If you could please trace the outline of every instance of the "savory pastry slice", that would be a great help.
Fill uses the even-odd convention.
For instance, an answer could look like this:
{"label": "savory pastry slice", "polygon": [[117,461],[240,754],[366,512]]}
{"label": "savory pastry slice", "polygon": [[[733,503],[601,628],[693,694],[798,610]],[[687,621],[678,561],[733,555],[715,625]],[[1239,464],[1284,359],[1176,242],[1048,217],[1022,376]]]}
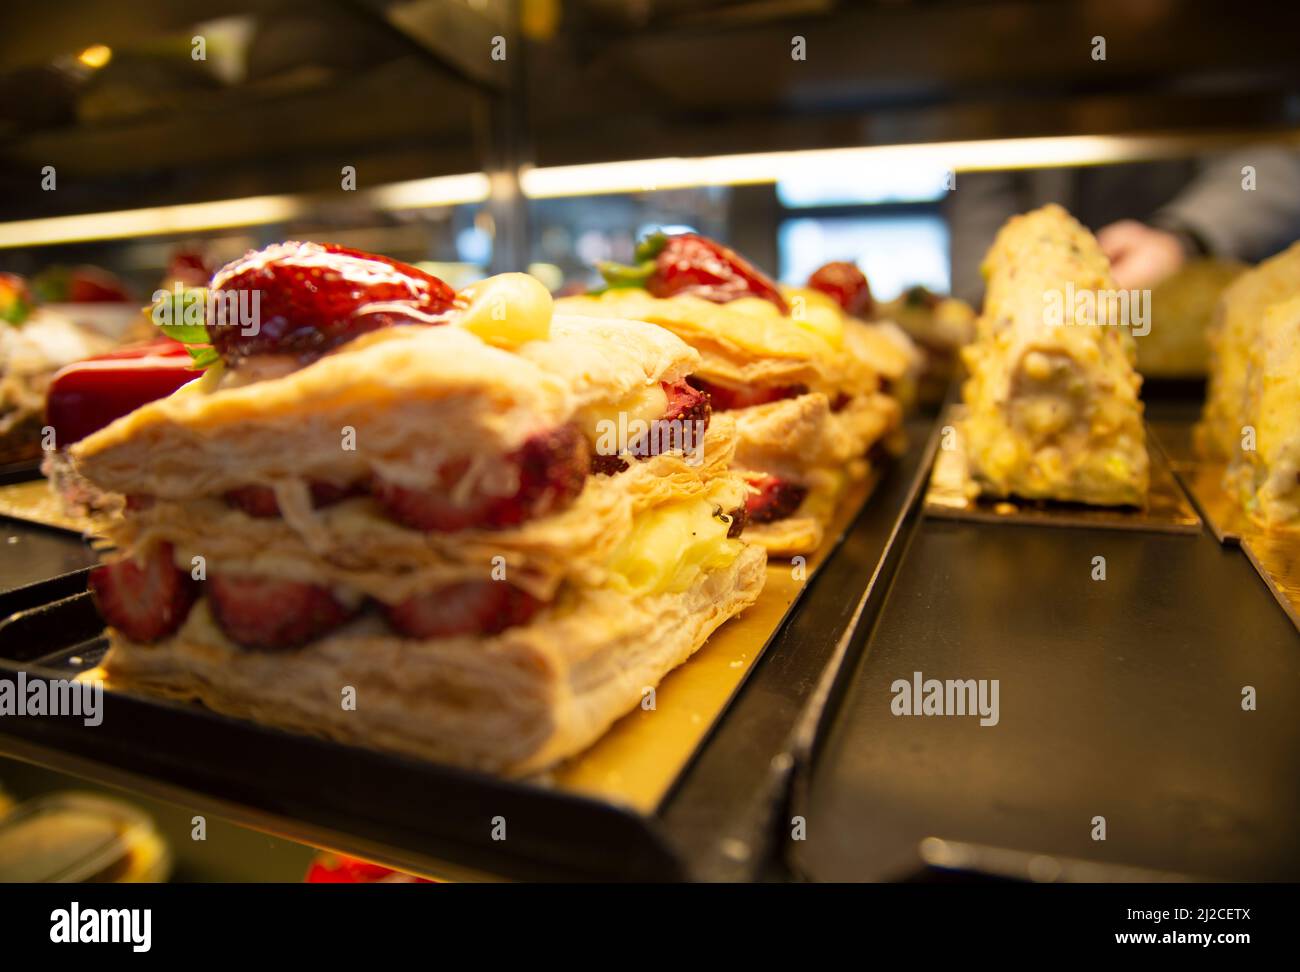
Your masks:
{"label": "savory pastry slice", "polygon": [[[1238,431],[1237,448],[1226,470],[1227,489],[1239,498],[1248,514],[1268,528],[1300,528],[1300,296],[1270,305],[1259,320],[1257,333],[1248,352],[1244,380],[1245,386],[1244,425],[1255,433],[1247,439]],[[1253,448],[1241,448],[1244,440]]]}
{"label": "savory pastry slice", "polygon": [[206,332],[217,360],[200,379],[85,438],[71,449],[78,471],[99,487],[127,495],[126,511],[109,533],[119,552],[92,575],[91,587],[112,631],[105,667],[119,685],[199,699],[214,709],[296,730],[485,770],[519,774],[543,768],[586,747],[727,619],[755,600],[765,579],[765,552],[741,537],[747,485],[727,468],[737,439],[734,421],[711,416],[685,382],[699,356],[673,335],[648,323],[556,316],[544,286],[521,273],[490,278],[459,294],[415,267],[333,246],[291,243],[268,248],[218,271],[211,284]]}
{"label": "savory pastry slice", "polygon": [[1240,276],[1223,291],[1209,334],[1211,364],[1206,405],[1194,435],[1198,452],[1208,458],[1230,461],[1238,456],[1247,419],[1247,371],[1252,349],[1257,346],[1261,324],[1269,306],[1300,296],[1300,246],[1299,242]]}
{"label": "savory pastry slice", "polygon": [[816,290],[784,291],[733,251],[696,234],[652,235],[638,247],[639,266],[601,266],[609,285],[603,292],[560,300],[556,306],[566,313],[645,320],[669,329],[702,356],[688,383],[707,394],[713,411],[734,417],[738,431],[736,463],[750,483],[747,536],[780,555],[804,554],[816,549],[848,478],[864,475],[867,454],[899,428],[902,409],[886,389],[878,366],[879,346],[863,325],[848,318],[834,299]]}
{"label": "savory pastry slice", "polygon": [[1051,205],[1011,219],[1000,231],[982,267],[989,287],[975,342],[962,352],[970,374],[962,390],[968,414],[962,431],[974,485],[984,495],[1078,502],[1099,505],[1143,505],[1148,490],[1148,460],[1132,337],[1101,311],[1115,290],[1108,263],[1092,235],[1059,206]]}

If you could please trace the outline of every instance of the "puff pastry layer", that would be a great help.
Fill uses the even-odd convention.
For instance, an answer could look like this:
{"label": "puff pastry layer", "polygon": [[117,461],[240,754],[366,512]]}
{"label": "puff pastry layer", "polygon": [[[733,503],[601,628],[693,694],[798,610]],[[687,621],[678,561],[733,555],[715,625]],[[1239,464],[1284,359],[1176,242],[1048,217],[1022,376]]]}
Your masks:
{"label": "puff pastry layer", "polygon": [[727,411],[737,422],[736,469],[763,475],[773,475],[809,488],[809,495],[799,510],[780,521],[749,524],[746,535],[777,555],[809,553],[819,545],[835,504],[824,502],[824,484],[881,442],[892,441],[901,424],[902,410],[897,398],[887,392],[887,385],[901,381],[913,366],[908,352],[871,325],[846,317],[832,299],[815,290],[788,288],[783,292],[792,311],[785,316],[769,301],[747,297],[721,304],[687,295],[659,299],[638,288],[621,288],[590,296],[564,298],[556,303],[566,313],[599,315],[618,314],[652,322],[674,332],[702,355],[695,373],[707,381],[740,388],[802,385],[808,392],[776,401]]}

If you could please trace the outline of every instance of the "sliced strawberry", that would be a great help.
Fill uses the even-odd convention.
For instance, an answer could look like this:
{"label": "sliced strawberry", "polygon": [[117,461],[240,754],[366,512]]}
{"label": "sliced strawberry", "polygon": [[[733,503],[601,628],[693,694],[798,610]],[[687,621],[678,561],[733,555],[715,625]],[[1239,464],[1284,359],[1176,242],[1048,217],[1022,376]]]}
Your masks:
{"label": "sliced strawberry", "polygon": [[[270,487],[261,485],[248,485],[228,491],[223,496],[229,504],[240,509],[250,516],[258,518],[270,518],[280,516],[280,511],[274,490]],[[344,487],[325,482],[312,481],[309,485],[313,508],[323,508],[333,505],[354,494],[356,490],[352,487]]]}
{"label": "sliced strawberry", "polygon": [[387,609],[388,618],[394,629],[409,637],[425,639],[469,635],[496,634],[510,627],[526,623],[544,606],[544,602],[504,581],[487,580],[462,582],[445,586],[429,593],[417,595]]}
{"label": "sliced strawberry", "polygon": [[748,522],[748,512],[746,506],[741,506],[731,510],[726,514],[731,517],[731,523],[727,535],[728,538],[736,538],[742,535],[744,529]]}
{"label": "sliced strawberry", "polygon": [[628,452],[637,458],[643,459],[674,448],[686,448],[694,445],[694,436],[698,433],[693,423],[702,422],[706,430],[712,411],[708,395],[684,381],[660,383],[667,398],[667,407],[661,418],[654,420],[650,434],[629,446]]}
{"label": "sliced strawberry", "polygon": [[775,282],[734,251],[713,240],[694,233],[669,236],[657,232],[646,238],[637,248],[638,267],[625,267],[613,264],[602,264],[599,268],[611,287],[640,286],[656,297],[664,298],[686,294],[722,304],[743,297],[756,297],[770,301],[785,315],[790,311]]}
{"label": "sliced strawberry", "polygon": [[620,454],[606,454],[596,453],[592,455],[591,470],[593,475],[610,476],[626,471],[629,467],[629,462]]}
{"label": "sliced strawberry", "polygon": [[787,481],[774,476],[764,476],[749,479],[750,486],[758,488],[758,492],[749,494],[746,504],[747,521],[751,523],[765,523],[786,518],[795,512],[804,500],[808,492],[805,486]]}
{"label": "sliced strawberry", "polygon": [[236,294],[245,293],[242,304],[251,308],[252,295],[257,295],[257,334],[238,320],[208,323],[213,346],[229,364],[256,354],[281,353],[316,356],[363,333],[401,323],[441,323],[440,316],[453,306],[454,292],[444,281],[408,264],[331,244],[288,242],[255,251],[217,271],[210,286],[227,307],[240,306]]}
{"label": "sliced strawberry", "polygon": [[834,298],[845,312],[853,316],[864,317],[870,314],[874,305],[867,278],[855,264],[847,262],[831,262],[822,266],[809,277],[808,286]]}
{"label": "sliced strawberry", "polygon": [[125,559],[101,565],[91,572],[88,585],[101,614],[109,625],[135,642],[153,642],[174,632],[186,618],[198,594],[198,585],[174,564],[172,546],[164,543],[157,546],[141,562]]}
{"label": "sliced strawberry", "polygon": [[807,386],[802,384],[767,386],[756,386],[741,388],[711,382],[692,374],[687,380],[692,386],[708,395],[712,408],[718,411],[727,411],[756,406],[807,394],[809,390]]}
{"label": "sliced strawberry", "polygon": [[225,633],[234,641],[248,648],[283,649],[297,647],[329,632],[351,618],[358,610],[341,604],[327,588],[302,582],[251,575],[214,575],[209,576],[205,589],[214,618]]}
{"label": "sliced strawberry", "polygon": [[[641,460],[674,448],[687,449],[696,447],[695,437],[708,427],[712,410],[707,394],[693,387],[686,381],[660,382],[667,399],[667,407],[662,417],[653,421],[651,434],[628,446],[626,454]],[[629,468],[628,460],[621,455],[605,455],[597,454],[592,456],[592,473],[612,476]],[[704,423],[699,430],[695,426],[696,421]]]}
{"label": "sliced strawberry", "polygon": [[451,496],[458,481],[466,472],[466,462],[451,463],[439,470],[439,485],[429,490],[412,490],[375,477],[374,495],[396,521],[414,529],[453,532],[471,528],[500,529],[517,525],[531,518],[562,511],[580,494],[592,466],[587,440],[575,426],[570,425],[531,437],[516,451],[503,458],[502,462],[513,465],[517,471],[518,487],[512,494],[503,496],[482,492],[463,498]]}
{"label": "sliced strawberry", "polygon": [[711,417],[712,408],[708,395],[693,387],[687,380],[670,383],[666,382],[660,383],[667,397],[667,407],[661,421],[670,421],[689,422],[702,421],[707,425]]}

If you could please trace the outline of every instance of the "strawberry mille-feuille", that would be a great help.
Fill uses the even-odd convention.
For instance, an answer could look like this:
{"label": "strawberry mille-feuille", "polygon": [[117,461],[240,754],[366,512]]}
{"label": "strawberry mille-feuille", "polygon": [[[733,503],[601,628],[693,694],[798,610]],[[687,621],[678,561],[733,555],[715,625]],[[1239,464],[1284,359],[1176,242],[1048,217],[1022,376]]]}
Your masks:
{"label": "strawberry mille-feuille", "polygon": [[900,426],[900,405],[883,387],[871,340],[859,333],[866,326],[849,318],[836,301],[817,290],[785,291],[732,250],[695,233],[672,235],[654,234],[637,246],[637,266],[601,265],[606,287],[597,293],[561,299],[556,306],[565,313],[624,317],[653,322],[669,329],[701,353],[701,363],[688,382],[709,395],[713,412],[733,416],[738,430],[736,462],[750,484],[748,536],[776,555],[806,554],[817,548],[847,481],[865,474],[867,454]]}
{"label": "strawberry mille-feuille", "polygon": [[[213,364],[199,380],[118,420],[73,446],[76,466],[91,482],[128,496],[126,513],[108,531],[117,551],[92,576],[91,587],[110,628],[109,683],[196,698],[215,709],[275,725],[475,768],[519,774],[545,767],[586,747],[730,617],[755,600],[764,581],[765,551],[741,538],[747,486],[729,470],[736,430],[729,416],[711,416],[685,380],[699,364],[696,352],[666,330],[642,322],[557,316],[545,287],[522,273],[489,278],[460,293],[414,267],[335,246],[288,242],[249,255],[217,272],[207,294]],[[260,311],[254,327],[236,307]]]}

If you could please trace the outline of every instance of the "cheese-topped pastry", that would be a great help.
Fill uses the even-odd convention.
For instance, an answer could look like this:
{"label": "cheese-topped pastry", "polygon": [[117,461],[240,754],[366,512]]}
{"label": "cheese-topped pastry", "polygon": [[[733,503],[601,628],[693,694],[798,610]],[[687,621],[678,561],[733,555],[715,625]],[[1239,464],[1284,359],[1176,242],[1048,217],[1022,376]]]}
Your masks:
{"label": "cheese-topped pastry", "polygon": [[970,376],[962,390],[968,413],[963,432],[973,480],[983,494],[1108,505],[1143,505],[1148,490],[1148,461],[1132,338],[1117,322],[1107,321],[1097,309],[1116,292],[1108,262],[1090,233],[1059,206],[1052,205],[1011,219],[1000,231],[983,265],[988,291],[975,342],[962,351]]}
{"label": "cheese-topped pastry", "polygon": [[637,267],[602,266],[609,285],[602,293],[561,299],[557,305],[565,313],[634,318],[665,327],[700,353],[700,360],[688,383],[707,394],[713,411],[735,416],[738,433],[736,464],[751,484],[747,535],[778,555],[806,554],[817,547],[847,478],[864,475],[866,453],[895,434],[901,423],[901,409],[889,383],[906,375],[909,362],[900,344],[846,313],[838,295],[861,306],[858,288],[807,288],[781,288],[733,251],[696,234],[655,235],[639,245]]}
{"label": "cheese-topped pastry", "polygon": [[1252,352],[1258,345],[1261,325],[1268,307],[1300,295],[1300,243],[1295,243],[1287,250],[1265,261],[1237,278],[1225,289],[1217,306],[1209,334],[1211,366],[1205,408],[1195,436],[1198,451],[1206,457],[1232,461],[1240,452],[1245,426],[1249,424],[1247,413],[1247,372]]}
{"label": "cheese-topped pastry", "polygon": [[1254,519],[1269,527],[1300,528],[1300,296],[1269,305],[1258,322],[1255,338],[1248,349],[1244,377],[1244,426],[1238,433],[1235,451],[1226,472],[1227,485]]}
{"label": "cheese-topped pastry", "polygon": [[[703,395],[685,383],[699,355],[671,333],[644,322],[556,315],[544,286],[520,273],[489,278],[458,294],[415,267],[337,247],[290,243],[250,255],[218,272],[207,296],[207,327],[180,331],[200,361],[218,358],[201,380],[124,416],[71,448],[78,471],[98,486],[127,495],[126,512],[107,531],[118,552],[92,574],[91,588],[110,627],[109,677],[127,687],[197,698],[216,710],[343,740],[494,771],[517,773],[539,769],[585,748],[725,620],[755,600],[764,580],[765,552],[742,537],[748,486],[728,468],[737,440],[734,420],[712,416]],[[355,691],[355,708],[339,705],[345,686]]]}

